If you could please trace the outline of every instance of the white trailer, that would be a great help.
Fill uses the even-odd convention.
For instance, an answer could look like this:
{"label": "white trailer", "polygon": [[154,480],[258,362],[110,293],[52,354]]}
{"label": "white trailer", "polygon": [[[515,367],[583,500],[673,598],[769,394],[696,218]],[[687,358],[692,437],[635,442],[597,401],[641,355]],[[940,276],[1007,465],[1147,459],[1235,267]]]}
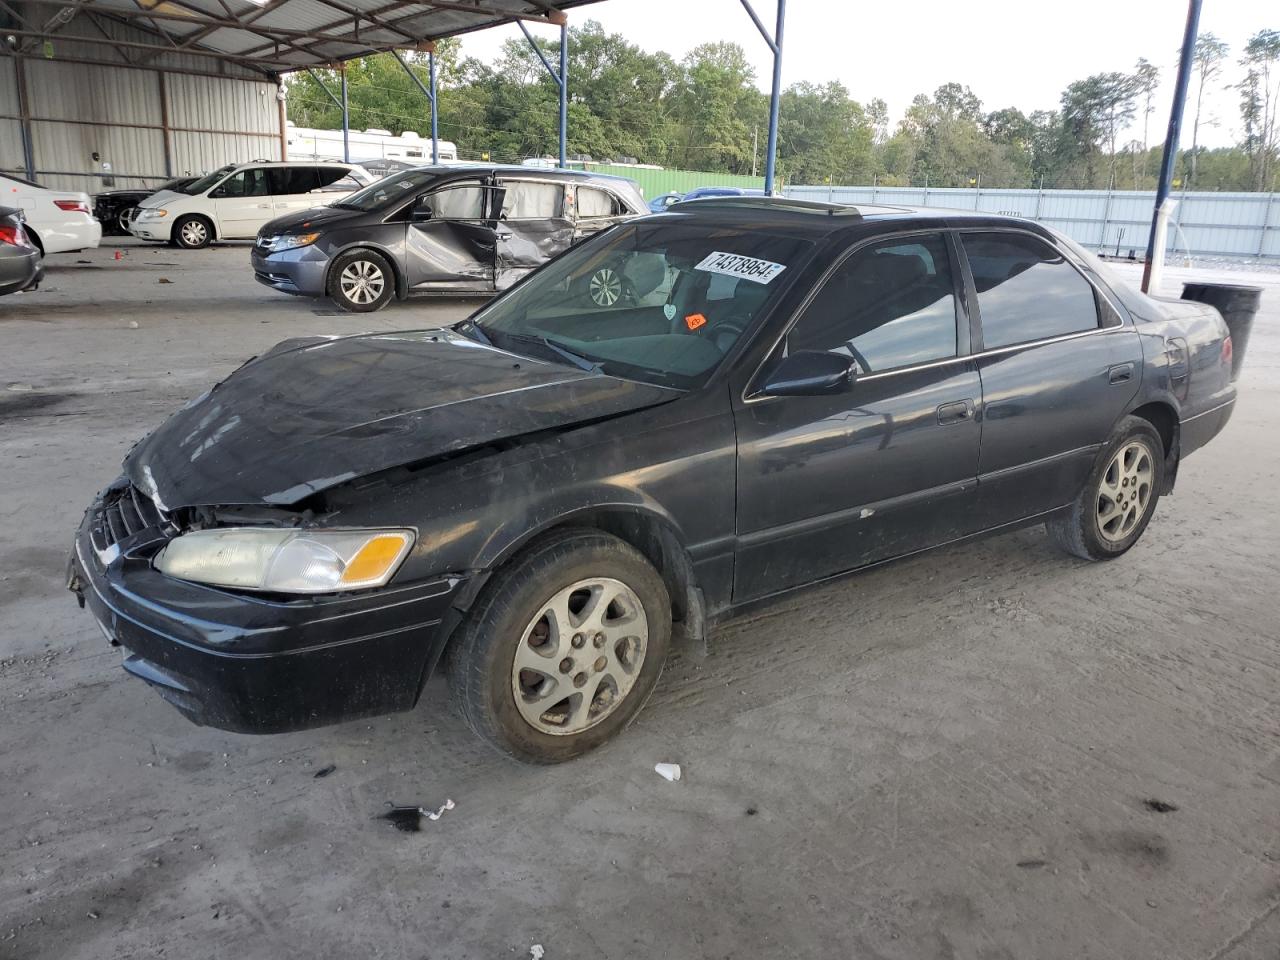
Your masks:
{"label": "white trailer", "polygon": [[[430,138],[424,138],[410,130],[396,136],[387,130],[372,128],[362,131],[352,130],[348,132],[348,142],[351,162],[380,158],[390,158],[412,163],[430,163],[432,159],[432,144]],[[290,122],[287,126],[287,155],[289,160],[308,160],[343,159],[343,131],[298,127]],[[457,163],[457,149],[454,143],[442,140],[438,144],[438,156],[441,163]]]}

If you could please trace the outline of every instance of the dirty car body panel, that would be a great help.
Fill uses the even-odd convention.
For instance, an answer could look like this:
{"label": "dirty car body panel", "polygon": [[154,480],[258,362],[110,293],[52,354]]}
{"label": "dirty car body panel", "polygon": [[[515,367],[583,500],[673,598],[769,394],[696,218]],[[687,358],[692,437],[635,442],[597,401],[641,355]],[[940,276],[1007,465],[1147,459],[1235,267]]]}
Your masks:
{"label": "dirty car body panel", "polygon": [[[110,639],[130,651],[125,663],[195,722],[248,732],[273,732],[413,707],[453,633],[496,573],[538,537],[564,527],[604,528],[652,558],[671,594],[674,617],[691,635],[763,598],[948,542],[1041,521],[1068,509],[1087,469],[1119,419],[1133,412],[1159,422],[1171,465],[1220,431],[1234,404],[1225,323],[1210,307],[1150,300],[1123,287],[1084,252],[1041,225],[1009,218],[896,208],[850,208],[755,198],[698,202],[605,231],[523,279],[456,328],[289,341],[247,364],[174,415],[128,454],[122,475],[91,504],[76,537],[69,579]],[[159,549],[190,531],[247,527],[275,529],[409,529],[413,547],[385,586],[313,596],[280,595],[205,585],[165,575],[153,563]],[[1034,251],[1007,279],[1049,277],[1070,287],[1078,316],[1096,310],[1094,327],[994,346],[1001,310],[1030,310],[1022,300],[992,298],[965,237],[990,231]],[[892,276],[883,304],[889,332],[825,347],[851,361],[849,380],[824,393],[766,390],[791,353],[813,352],[834,329],[823,304],[855,302]],[[556,300],[603,261],[651,278],[637,299],[606,310]],[[650,269],[653,249],[667,258],[665,269]],[[733,275],[772,273],[767,284]]]}

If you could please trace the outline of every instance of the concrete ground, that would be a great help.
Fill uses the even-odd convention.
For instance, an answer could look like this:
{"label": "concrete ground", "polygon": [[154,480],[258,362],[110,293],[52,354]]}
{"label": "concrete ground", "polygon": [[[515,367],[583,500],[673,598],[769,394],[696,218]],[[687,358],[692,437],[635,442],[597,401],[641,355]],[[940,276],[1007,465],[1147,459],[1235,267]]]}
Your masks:
{"label": "concrete ground", "polygon": [[[1280,956],[1280,439],[1280,275],[1270,273],[1234,419],[1215,443],[1187,462],[1142,542],[1121,561],[1093,566],[1058,554],[1039,528],[938,552],[787,598],[719,631],[706,658],[678,654],[639,721],[614,745],[553,770],[519,766],[481,748],[450,710],[439,679],[414,713],[285,736],[253,738],[194,727],[133,678],[62,585],[66,552],[84,504],[112,477],[130,444],[182,402],[274,342],[292,335],[425,326],[465,315],[475,304],[414,302],[357,317],[255,286],[244,245],[189,252],[119,243],[91,253],[52,257],[43,290],[0,300],[0,958],[522,958],[541,944],[547,958],[1061,958],[1273,960]],[[373,819],[388,801],[438,806],[450,797],[457,807],[415,835]],[[671,784],[653,773],[655,761],[680,762],[685,779]]]}

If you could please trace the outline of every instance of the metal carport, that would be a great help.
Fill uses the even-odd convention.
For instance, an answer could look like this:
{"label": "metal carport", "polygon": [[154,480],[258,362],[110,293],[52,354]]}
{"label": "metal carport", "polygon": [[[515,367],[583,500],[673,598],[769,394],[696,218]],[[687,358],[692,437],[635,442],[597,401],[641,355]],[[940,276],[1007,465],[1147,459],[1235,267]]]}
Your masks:
{"label": "metal carport", "polygon": [[[285,156],[285,119],[280,77],[292,71],[342,63],[372,53],[410,49],[430,53],[436,40],[512,22],[553,24],[561,29],[561,64],[565,61],[567,10],[599,0],[485,0],[414,2],[371,0],[0,0],[0,54],[12,62],[0,68],[0,170],[21,171],[50,185],[92,191],[115,180],[144,182],[213,168],[231,160]],[[567,84],[557,77],[561,89],[562,153]],[[430,100],[434,99],[434,70],[430,87],[422,87]]]}

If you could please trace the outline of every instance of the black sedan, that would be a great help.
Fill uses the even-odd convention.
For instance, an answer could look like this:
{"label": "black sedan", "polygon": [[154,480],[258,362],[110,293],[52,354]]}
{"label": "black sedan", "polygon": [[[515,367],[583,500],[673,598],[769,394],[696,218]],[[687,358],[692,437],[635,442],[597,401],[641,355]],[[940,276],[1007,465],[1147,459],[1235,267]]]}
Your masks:
{"label": "black sedan", "polygon": [[[277,218],[260,229],[251,257],[257,280],[285,293],[329,297],[346,311],[377,311],[393,298],[423,292],[488,296],[504,288],[587,236],[647,211],[638,186],[628,179],[573,171],[491,166],[434,166],[393,174],[330,206]],[[632,296],[622,278],[606,270],[583,278],[577,295],[607,307]]]}
{"label": "black sedan", "polygon": [[23,213],[16,208],[0,207],[0,296],[37,288],[43,273],[43,255],[27,233],[24,226],[25,220]]}
{"label": "black sedan", "polygon": [[[122,475],[89,508],[75,541],[70,583],[112,642],[127,648],[124,665],[196,722],[250,733],[287,730],[414,707],[428,677],[444,663],[465,719],[481,737],[525,761],[563,761],[606,741],[633,720],[658,681],[675,626],[693,639],[746,605],[841,574],[965,538],[1041,523],[1066,552],[1095,562],[1120,557],[1140,538],[1185,459],[1221,431],[1234,409],[1230,337],[1220,314],[1199,303],[1154,300],[1133,291],[1078,246],[1036,223],[1000,217],[750,198],[699,201],[622,225],[573,249],[452,328],[285,341],[194,400],[129,452]],[[627,280],[635,297],[601,308],[570,296],[580,280],[606,266]]]}
{"label": "black sedan", "polygon": [[149,197],[161,191],[177,191],[195,181],[199,177],[180,177],[157,186],[139,189],[121,189],[101,192],[93,196],[93,216],[102,223],[104,235],[130,236],[128,227],[134,208]]}

